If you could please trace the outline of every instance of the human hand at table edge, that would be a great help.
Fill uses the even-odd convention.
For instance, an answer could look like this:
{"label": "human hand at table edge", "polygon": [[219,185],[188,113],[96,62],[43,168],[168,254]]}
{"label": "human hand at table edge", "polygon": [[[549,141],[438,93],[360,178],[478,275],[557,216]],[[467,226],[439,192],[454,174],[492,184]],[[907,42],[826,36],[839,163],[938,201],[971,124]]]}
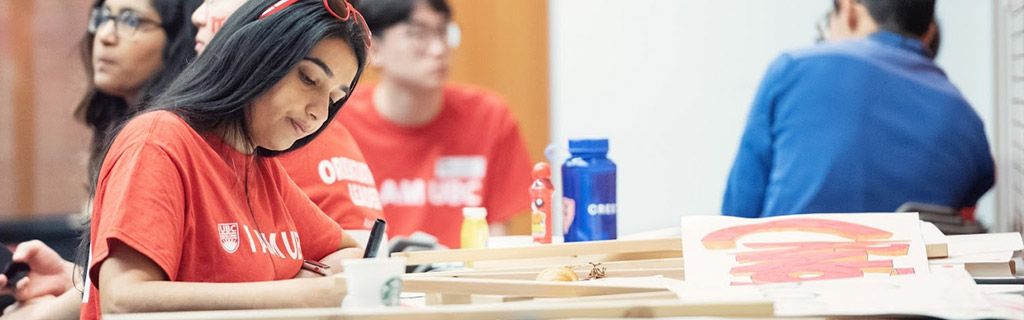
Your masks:
{"label": "human hand at table edge", "polygon": [[331,266],[331,271],[335,274],[345,272],[341,261],[351,259],[360,259],[363,257],[365,250],[358,242],[347,233],[343,233],[343,235],[339,250],[321,259],[320,262]]}
{"label": "human hand at table edge", "polygon": [[81,292],[73,288],[68,290],[60,296],[56,297],[50,295],[39,297],[26,301],[20,301],[6,308],[0,318],[0,320],[16,319],[21,320],[65,320],[79,319],[81,307]]}
{"label": "human hand at table edge", "polygon": [[17,301],[25,301],[48,296],[54,297],[62,295],[73,286],[73,274],[75,267],[74,263],[63,260],[58,253],[39,240],[31,240],[18,245],[12,255],[12,262],[22,262],[29,265],[30,271],[25,277],[17,282],[13,291],[6,287],[8,279],[4,275],[0,275],[0,285],[5,293],[13,293]]}

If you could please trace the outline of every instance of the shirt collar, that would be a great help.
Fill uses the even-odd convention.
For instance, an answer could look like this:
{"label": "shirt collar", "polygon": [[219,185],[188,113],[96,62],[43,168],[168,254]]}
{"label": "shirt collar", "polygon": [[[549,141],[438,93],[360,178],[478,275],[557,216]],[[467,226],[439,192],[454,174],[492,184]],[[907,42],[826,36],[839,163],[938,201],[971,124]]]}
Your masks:
{"label": "shirt collar", "polygon": [[908,37],[887,31],[879,31],[869,35],[868,39],[881,44],[905,50],[924,55],[926,52],[924,46],[920,40]]}

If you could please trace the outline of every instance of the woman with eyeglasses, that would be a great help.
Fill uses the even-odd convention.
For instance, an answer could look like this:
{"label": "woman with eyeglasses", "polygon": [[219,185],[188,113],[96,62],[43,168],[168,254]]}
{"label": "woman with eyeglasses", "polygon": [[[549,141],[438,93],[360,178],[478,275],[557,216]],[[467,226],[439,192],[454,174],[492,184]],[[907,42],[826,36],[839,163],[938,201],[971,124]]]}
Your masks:
{"label": "woman with eyeglasses", "polygon": [[[81,55],[88,79],[86,93],[74,113],[75,117],[90,127],[93,134],[90,150],[92,161],[100,161],[95,156],[108,128],[115,126],[140,109],[144,101],[153,97],[167,86],[195,56],[192,46],[196,29],[189,23],[189,16],[200,4],[200,0],[98,0],[93,3],[86,34],[81,43]],[[77,317],[80,292],[74,289],[72,280],[75,267],[73,263],[65,261],[54,251],[39,241],[30,241],[18,245],[14,253],[14,260],[30,264],[32,271],[17,284],[13,293],[19,302],[5,310],[2,319],[53,319]],[[7,278],[0,274],[0,288],[6,284]]]}
{"label": "woman with eyeglasses", "polygon": [[231,16],[205,50],[167,89],[150,103],[151,108],[131,119],[104,143],[105,157],[99,167],[92,215],[91,244],[82,319],[97,319],[101,314],[159,311],[337,306],[342,294],[334,289],[333,277],[294,279],[305,264],[318,261],[340,270],[341,259],[359,257],[363,250],[305,196],[287,175],[276,157],[307,145],[333,118],[356,84],[366,60],[368,34],[358,13],[342,0],[252,0]]}
{"label": "woman with eyeglasses", "polygon": [[90,15],[88,33],[82,43],[83,62],[91,79],[87,93],[75,111],[75,116],[91,127],[94,132],[94,148],[103,136],[103,132],[137,110],[143,101],[162,91],[180,72],[195,55],[190,49],[194,39],[195,28],[187,23],[188,14],[200,5],[201,1],[147,0],[98,0],[94,4]]}

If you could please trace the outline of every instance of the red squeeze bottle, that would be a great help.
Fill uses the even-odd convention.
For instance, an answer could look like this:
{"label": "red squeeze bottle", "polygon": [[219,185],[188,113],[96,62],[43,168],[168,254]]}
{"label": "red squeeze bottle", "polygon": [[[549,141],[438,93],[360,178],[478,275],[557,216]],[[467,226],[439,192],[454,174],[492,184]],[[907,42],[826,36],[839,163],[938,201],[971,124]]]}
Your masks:
{"label": "red squeeze bottle", "polygon": [[548,163],[544,162],[539,162],[533,167],[532,176],[534,180],[529,190],[532,201],[531,206],[531,227],[533,242],[543,244],[551,243],[552,236],[551,207],[551,202],[554,189],[550,179],[551,175],[551,169]]}

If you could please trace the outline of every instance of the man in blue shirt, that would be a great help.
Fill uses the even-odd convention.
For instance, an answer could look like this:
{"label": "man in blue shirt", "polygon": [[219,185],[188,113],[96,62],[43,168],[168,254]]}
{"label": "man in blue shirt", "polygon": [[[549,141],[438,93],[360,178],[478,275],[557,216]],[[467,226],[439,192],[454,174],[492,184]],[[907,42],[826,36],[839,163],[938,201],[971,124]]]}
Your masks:
{"label": "man in blue shirt", "polygon": [[981,120],[938,66],[929,58],[921,41],[934,17],[934,0],[838,0],[830,19],[831,38],[854,38],[782,54],[770,65],[756,95],[726,189],[722,211],[726,216],[759,217],[807,213],[856,212],[892,212],[908,200],[960,208],[972,206],[994,183],[994,166]]}

